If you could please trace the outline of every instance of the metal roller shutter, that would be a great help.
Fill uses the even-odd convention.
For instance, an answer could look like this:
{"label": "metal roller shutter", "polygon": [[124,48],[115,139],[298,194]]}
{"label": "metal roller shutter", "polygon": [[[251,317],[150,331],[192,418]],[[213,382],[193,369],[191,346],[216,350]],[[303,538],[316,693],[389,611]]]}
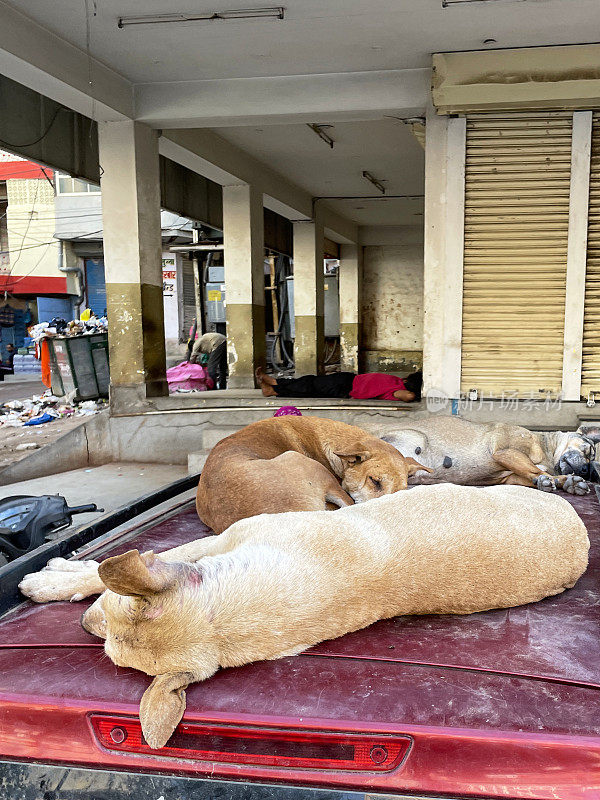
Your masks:
{"label": "metal roller shutter", "polygon": [[581,394],[586,397],[589,392],[600,392],[600,116],[594,113],[592,130],[589,206],[584,318],[582,364],[582,379]]}
{"label": "metal roller shutter", "polygon": [[516,393],[521,398],[561,392],[562,378],[572,127],[572,112],[469,116],[467,121],[465,196],[465,226],[461,390],[477,389],[481,395],[497,397],[505,393]]}
{"label": "metal roller shutter", "polygon": [[194,276],[194,261],[182,255],[181,260],[182,278],[183,300],[183,340],[187,339],[191,327],[196,316],[196,306]]}

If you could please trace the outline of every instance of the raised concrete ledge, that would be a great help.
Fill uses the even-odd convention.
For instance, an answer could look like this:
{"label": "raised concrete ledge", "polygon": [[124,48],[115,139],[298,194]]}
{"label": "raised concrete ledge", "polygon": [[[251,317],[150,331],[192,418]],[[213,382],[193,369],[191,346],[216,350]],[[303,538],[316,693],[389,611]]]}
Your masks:
{"label": "raised concrete ledge", "polygon": [[242,409],[254,408],[275,410],[280,406],[293,405],[301,409],[326,409],[365,408],[409,411],[414,409],[416,405],[390,401],[365,400],[330,398],[265,398],[258,389],[249,389],[228,389],[224,391],[210,391],[186,394],[179,394],[148,399],[142,408],[132,410],[116,409],[110,413],[112,417],[135,416],[145,413],[165,411],[172,413],[179,411],[198,410],[212,410],[233,408]]}
{"label": "raised concrete ledge", "polygon": [[[372,401],[316,400],[274,400],[262,397],[258,390],[229,390],[225,392],[206,392],[199,401],[198,395],[153,399],[148,410],[133,410],[120,415],[104,412],[90,419],[52,443],[0,471],[0,486],[75,469],[119,461],[186,465],[190,454],[201,454],[200,460],[218,440],[252,422],[271,417],[279,405],[295,404],[306,413],[349,423],[367,429],[373,426],[389,425],[414,409],[409,405],[383,403],[374,406]],[[182,407],[181,400],[186,401],[188,407]],[[166,408],[156,408],[160,405],[171,406]],[[58,483],[55,491],[61,492]]]}
{"label": "raised concrete ledge", "polygon": [[[186,465],[190,456],[194,471],[200,469],[210,448],[223,437],[254,421],[271,417],[278,406],[295,405],[305,413],[353,424],[375,434],[393,427],[398,420],[407,416],[419,419],[429,416],[425,403],[409,405],[379,401],[320,399],[288,399],[264,398],[258,390],[228,390],[224,392],[210,392],[192,396],[188,395],[154,399],[152,409],[111,416],[106,412],[96,415],[52,443],[0,471],[0,486],[75,469],[119,461]],[[474,402],[471,408],[461,408],[460,417],[477,422],[508,422],[539,430],[575,430],[582,420],[593,421],[600,420],[600,406],[589,409],[584,402],[563,403],[559,406],[525,402],[503,404],[497,399],[491,409],[487,400],[481,409]],[[452,407],[448,404],[439,414],[449,414]],[[60,492],[61,488],[58,481],[55,491]]]}

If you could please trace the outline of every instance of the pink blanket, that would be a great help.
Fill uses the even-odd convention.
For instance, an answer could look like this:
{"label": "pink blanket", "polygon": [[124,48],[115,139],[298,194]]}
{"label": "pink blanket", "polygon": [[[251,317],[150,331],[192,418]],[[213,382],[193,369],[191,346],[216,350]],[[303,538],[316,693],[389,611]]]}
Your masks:
{"label": "pink blanket", "polygon": [[174,392],[178,389],[204,391],[213,388],[214,384],[204,367],[198,364],[192,364],[188,362],[183,362],[167,370],[167,380],[170,392]]}

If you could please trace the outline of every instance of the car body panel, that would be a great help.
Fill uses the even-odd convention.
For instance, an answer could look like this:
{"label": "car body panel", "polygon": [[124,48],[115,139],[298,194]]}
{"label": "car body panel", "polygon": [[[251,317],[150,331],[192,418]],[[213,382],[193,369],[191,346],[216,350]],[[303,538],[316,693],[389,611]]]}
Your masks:
{"label": "car body panel", "polygon": [[[408,617],[385,621],[319,646],[295,657],[222,670],[206,682],[188,687],[185,720],[299,729],[403,734],[411,736],[413,745],[402,766],[389,773],[360,772],[351,775],[335,771],[230,765],[125,753],[105,749],[97,742],[88,719],[91,712],[135,715],[150,678],[134,670],[117,668],[103,653],[102,643],[82,630],[78,620],[89,603],[26,604],[0,621],[0,757],[126,770],[213,776],[233,779],[348,788],[373,791],[578,800],[600,796],[600,554],[599,550],[600,512],[594,495],[571,500],[588,527],[593,543],[589,570],[572,590],[530,606],[466,616]],[[190,508],[127,541],[115,543],[110,555],[135,547],[158,551],[209,533]]]}

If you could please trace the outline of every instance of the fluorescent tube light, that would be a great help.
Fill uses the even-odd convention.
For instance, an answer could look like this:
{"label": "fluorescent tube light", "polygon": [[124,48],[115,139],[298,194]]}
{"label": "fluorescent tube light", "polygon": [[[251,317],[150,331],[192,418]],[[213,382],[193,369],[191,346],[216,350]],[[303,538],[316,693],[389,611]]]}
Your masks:
{"label": "fluorescent tube light", "polygon": [[333,125],[307,123],[307,126],[321,139],[326,143],[333,149],[334,145],[334,141],[331,136],[324,131],[324,129],[329,128],[333,128]]}
{"label": "fluorescent tube light", "polygon": [[455,5],[471,4],[475,3],[480,4],[486,3],[507,2],[524,2],[527,0],[442,0],[442,8],[446,8]]}
{"label": "fluorescent tube light", "polygon": [[363,171],[362,176],[376,187],[383,194],[385,194],[386,190],[382,182],[376,178],[368,171]]}
{"label": "fluorescent tube light", "polygon": [[136,25],[204,21],[220,21],[244,19],[256,19],[267,18],[284,19],[285,10],[283,6],[267,7],[195,13],[189,12],[174,13],[151,15],[119,17],[117,27],[122,28],[128,25]]}

